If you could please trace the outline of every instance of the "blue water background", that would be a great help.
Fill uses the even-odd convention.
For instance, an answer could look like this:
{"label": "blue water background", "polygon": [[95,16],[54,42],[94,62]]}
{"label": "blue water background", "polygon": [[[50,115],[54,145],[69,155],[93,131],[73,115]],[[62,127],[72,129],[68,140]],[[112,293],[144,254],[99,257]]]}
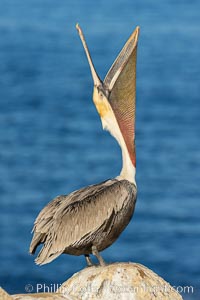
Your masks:
{"label": "blue water background", "polygon": [[107,262],[129,261],[142,263],[153,270],[175,286],[194,286],[194,293],[183,294],[184,299],[199,299],[200,283],[200,147],[200,1],[159,0],[91,1],[1,0],[0,10],[0,197],[0,285],[10,293],[24,293],[26,284],[32,284],[35,292],[37,283],[54,284],[61,283],[74,273],[85,266],[85,258],[63,255],[49,265],[39,267],[34,264],[33,257],[28,254],[32,226],[35,218],[44,205],[59,194],[65,194],[84,186],[114,177],[120,173],[121,159],[120,149],[114,139],[101,129],[101,124],[92,101],[92,81],[87,61],[74,25],[79,22],[84,30],[96,68],[102,79],[126,40],[136,25],[142,26],[138,51],[137,86],[137,119],[136,124],[138,201],[134,217],[117,242],[102,253]]}

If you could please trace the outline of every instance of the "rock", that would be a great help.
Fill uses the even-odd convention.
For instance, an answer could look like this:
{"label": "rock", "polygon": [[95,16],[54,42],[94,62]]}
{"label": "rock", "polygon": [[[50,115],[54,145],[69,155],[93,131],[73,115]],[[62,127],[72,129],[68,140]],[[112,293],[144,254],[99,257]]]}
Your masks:
{"label": "rock", "polygon": [[62,294],[58,293],[31,293],[29,294],[20,294],[12,295],[12,296],[11,300],[44,300],[74,300],[74,298],[66,296]]}
{"label": "rock", "polygon": [[182,299],[181,295],[177,292],[164,280],[152,271],[142,265],[134,263],[117,263],[104,266],[96,266],[88,267],[81,271],[75,274],[69,279],[59,288],[59,292],[82,300],[100,299],[119,300],[167,300],[180,300]]}
{"label": "rock", "polygon": [[116,263],[103,266],[94,266],[86,268],[75,274],[69,279],[58,289],[56,293],[37,293],[9,295],[0,287],[0,300],[76,300],[143,300],[182,300],[181,295],[172,288],[167,282],[152,271],[142,265],[134,263]]}
{"label": "rock", "polygon": [[3,300],[13,300],[11,296],[4,290],[0,287],[0,299]]}

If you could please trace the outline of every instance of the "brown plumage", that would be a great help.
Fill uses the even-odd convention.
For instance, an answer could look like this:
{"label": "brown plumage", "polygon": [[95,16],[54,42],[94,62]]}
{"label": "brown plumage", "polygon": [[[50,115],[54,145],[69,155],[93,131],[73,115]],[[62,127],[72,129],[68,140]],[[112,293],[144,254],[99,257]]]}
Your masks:
{"label": "brown plumage", "polygon": [[100,252],[113,243],[128,224],[133,213],[136,199],[136,190],[135,185],[126,180],[119,181],[115,179],[98,184],[86,187],[74,192],[69,195],[59,196],[49,203],[39,214],[35,222],[34,231],[34,236],[30,248],[30,252],[34,254],[36,247],[41,243],[45,243],[37,257],[36,264],[42,264],[50,262],[62,253],[77,255],[92,253],[92,246],[95,245]]}
{"label": "brown plumage", "polygon": [[44,264],[50,262],[63,253],[78,255],[85,254],[88,265],[92,264],[89,256],[92,252],[98,259],[101,265],[105,263],[99,253],[113,243],[128,224],[133,214],[135,206],[137,192],[135,180],[135,107],[136,57],[139,28],[137,27],[130,37],[107,74],[103,83],[99,78],[94,68],[82,31],[77,24],[77,28],[87,55],[94,82],[94,87],[93,100],[101,119],[103,127],[109,131],[115,138],[118,142],[122,150],[123,165],[120,175],[114,179],[86,187],[67,195],[58,196],[47,205],[39,214],[35,222],[33,230],[34,234],[30,247],[30,253],[34,254],[38,245],[44,244],[38,255],[36,261],[37,264]]}

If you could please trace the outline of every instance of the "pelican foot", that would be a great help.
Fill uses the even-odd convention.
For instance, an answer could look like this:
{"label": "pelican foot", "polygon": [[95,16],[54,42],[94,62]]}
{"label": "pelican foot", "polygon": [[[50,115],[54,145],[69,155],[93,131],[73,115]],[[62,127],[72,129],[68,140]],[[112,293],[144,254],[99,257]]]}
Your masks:
{"label": "pelican foot", "polygon": [[92,248],[92,253],[95,257],[96,255],[97,260],[98,258],[99,263],[101,266],[105,266],[106,264],[102,257],[98,251],[96,247],[96,246],[93,245]]}
{"label": "pelican foot", "polygon": [[88,267],[90,267],[94,265],[89,255],[90,254],[85,254],[85,256],[86,262]]}

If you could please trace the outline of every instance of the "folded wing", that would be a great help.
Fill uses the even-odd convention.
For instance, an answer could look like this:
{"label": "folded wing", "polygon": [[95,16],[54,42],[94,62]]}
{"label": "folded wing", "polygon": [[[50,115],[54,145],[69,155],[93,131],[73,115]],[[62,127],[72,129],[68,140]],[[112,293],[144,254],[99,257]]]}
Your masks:
{"label": "folded wing", "polygon": [[69,247],[85,247],[84,243],[88,243],[88,238],[92,233],[96,232],[108,223],[111,224],[113,216],[121,210],[125,200],[128,196],[128,191],[123,185],[121,181],[115,180],[108,180],[108,181],[95,185],[84,188],[67,196],[58,196],[43,209],[37,218],[33,229],[34,233],[30,248],[30,253],[34,253],[38,245],[42,243],[44,244],[36,260],[36,264],[44,264],[50,262],[62,253]]}

